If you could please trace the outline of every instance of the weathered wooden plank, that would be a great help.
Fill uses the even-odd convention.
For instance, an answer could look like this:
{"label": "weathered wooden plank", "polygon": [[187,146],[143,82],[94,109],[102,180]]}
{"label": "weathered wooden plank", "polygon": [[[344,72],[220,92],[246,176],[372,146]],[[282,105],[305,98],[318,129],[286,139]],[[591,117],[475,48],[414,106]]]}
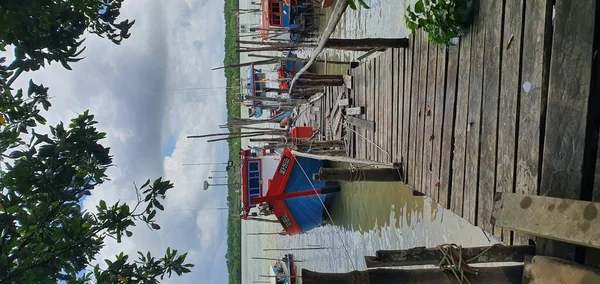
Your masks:
{"label": "weathered wooden plank", "polygon": [[[477,225],[477,208],[479,164],[481,117],[482,88],[483,80],[483,68],[485,25],[485,20],[482,13],[475,13],[474,23],[471,27],[472,35],[470,78],[469,85],[469,95],[467,123],[465,159],[465,174],[464,197],[464,210],[463,217],[472,224]],[[474,8],[476,11],[480,10],[480,1],[474,1]]]}
{"label": "weathered wooden plank", "polygon": [[343,75],[344,84],[345,88],[350,89],[352,89],[353,85],[353,77],[349,75]]}
{"label": "weathered wooden plank", "polygon": [[348,108],[346,110],[346,115],[360,115],[364,113],[364,107],[360,106],[356,107],[354,107]]}
{"label": "weathered wooden plank", "polygon": [[[418,106],[419,90],[419,85],[421,58],[422,49],[421,47],[422,39],[424,35],[422,32],[417,32],[414,37],[413,58],[413,66],[412,68],[410,101],[411,109],[409,127],[410,146],[409,147],[410,151],[408,155],[408,168],[406,174],[408,184],[415,186],[416,158],[420,154],[417,150],[417,121],[419,105]],[[417,190],[421,190],[418,187]]]}
{"label": "weathered wooden plank", "polygon": [[495,199],[491,222],[497,226],[549,239],[567,242],[584,246],[600,248],[600,217],[597,213],[600,209],[600,203],[542,196],[513,193],[497,193]]}
{"label": "weathered wooden plank", "polygon": [[452,170],[454,154],[454,130],[456,114],[455,112],[456,106],[456,99],[460,45],[448,48],[448,57],[444,109],[444,120],[442,132],[441,160],[440,167],[439,202],[441,206],[448,209],[450,208],[452,193],[452,178],[453,172]]}
{"label": "weathered wooden plank", "polygon": [[[360,94],[358,98],[360,105],[364,106],[364,114],[359,117],[365,119],[369,110],[366,104],[367,90],[366,88],[367,72],[366,73],[367,68],[366,64],[361,64],[359,67],[360,76],[360,80],[361,86],[359,90]],[[358,157],[365,160],[367,159],[366,152],[367,145],[366,138],[366,134],[367,134],[366,130],[354,127],[355,129],[359,135],[358,135],[357,139],[359,147],[359,151],[360,155]]]}
{"label": "weathered wooden plank", "polygon": [[435,102],[432,111],[433,121],[432,144],[431,181],[430,179],[431,192],[431,198],[441,204],[439,191],[440,179],[441,150],[442,142],[442,132],[444,121],[444,111],[445,89],[446,70],[447,66],[446,62],[447,56],[447,50],[444,48],[438,48],[437,53],[437,62],[436,69],[437,67],[435,86]]}
{"label": "weathered wooden plank", "polygon": [[391,135],[388,135],[388,139],[387,142],[390,146],[391,161],[397,162],[399,159],[397,153],[397,149],[399,148],[401,141],[398,140],[398,131],[401,126],[401,120],[398,120],[398,110],[400,106],[398,98],[399,96],[398,90],[399,91],[398,83],[400,77],[398,73],[399,71],[398,67],[398,63],[399,49],[391,49],[391,55],[392,61],[391,66],[392,92],[390,108],[391,108],[391,115],[390,119]]}
{"label": "weathered wooden plank", "polygon": [[460,216],[464,216],[463,211],[465,159],[466,136],[466,132],[468,125],[468,99],[470,71],[471,49],[471,40],[472,32],[470,32],[462,38],[460,42],[460,56],[458,74],[457,92],[456,99],[456,113],[454,133],[454,153],[452,169],[452,198],[450,206],[451,210]]}
{"label": "weathered wooden plank", "polygon": [[[423,142],[423,149],[422,178],[422,192],[431,197],[434,198],[431,185],[432,181],[432,162],[433,136],[433,127],[434,117],[433,113],[435,108],[435,92],[437,77],[437,46],[431,43],[428,48],[428,56],[426,88],[427,92],[425,98],[423,114],[424,129]],[[438,200],[436,196],[434,200]]]}
{"label": "weathered wooden plank", "polygon": [[[576,199],[580,197],[581,191],[587,116],[589,95],[590,90],[594,32],[594,20],[597,1],[589,0],[571,1],[557,0],[555,5],[554,28],[549,76],[548,98],[540,194],[550,196]],[[545,254],[556,255],[572,254],[572,248],[555,243],[538,242],[541,248]]]}
{"label": "weathered wooden plank", "polygon": [[357,127],[368,130],[368,131],[372,132],[376,131],[376,124],[374,121],[366,120],[359,118],[351,116],[346,117],[346,118],[349,124],[355,125]]}
{"label": "weathered wooden plank", "polygon": [[[360,105],[361,101],[361,97],[364,89],[364,85],[363,83],[364,79],[364,75],[361,70],[364,70],[364,64],[362,64],[357,67],[351,70],[351,74],[355,77],[354,86],[355,86],[353,90],[354,92],[353,104]],[[361,159],[362,139],[358,134],[354,134],[355,138],[355,155],[350,157],[358,158],[356,159]],[[361,132],[353,126],[346,125],[355,131]]]}
{"label": "weathered wooden plank", "polygon": [[[346,107],[350,106],[350,105],[353,100],[353,98],[349,97],[351,98],[342,99],[338,101],[338,105],[341,107]],[[350,92],[353,94],[354,94],[355,90],[354,89]]]}
{"label": "weathered wooden plank", "polygon": [[547,283],[600,283],[600,272],[596,269],[558,258],[537,255],[531,258],[531,260],[526,260],[524,264],[524,270],[522,284]]}
{"label": "weathered wooden plank", "polygon": [[[514,192],[514,187],[515,153],[516,141],[518,104],[520,63],[521,57],[520,49],[522,42],[522,18],[523,0],[507,0],[505,4],[504,25],[503,37],[504,41],[502,45],[503,51],[502,55],[499,110],[498,127],[497,164],[497,174],[496,192]],[[511,233],[503,229],[502,236],[502,240],[509,245],[512,241]]]}
{"label": "weathered wooden plank", "polygon": [[375,123],[382,129],[376,129],[375,133],[376,135],[374,148],[375,154],[375,161],[381,161],[382,151],[380,150],[383,133],[386,131],[383,125],[383,120],[382,115],[383,111],[382,107],[383,95],[384,80],[385,76],[383,76],[383,57],[386,53],[382,53],[375,58],[376,62],[376,69],[377,73],[375,79],[375,97],[376,113]]}
{"label": "weathered wooden plank", "polygon": [[[374,72],[375,62],[371,59],[367,64],[366,72],[368,76],[366,78],[366,98],[365,105],[367,109],[367,113],[366,120],[374,121],[375,116],[374,95],[374,83],[375,79]],[[366,132],[366,159],[370,160],[374,160],[373,150],[373,146],[372,142],[374,138],[374,133],[369,131],[370,132]]]}
{"label": "weathered wooden plank", "polygon": [[[379,265],[385,264],[387,267],[394,266],[429,265],[437,265],[443,260],[444,256],[443,252],[437,247],[429,248],[419,247],[403,250],[377,250],[376,257],[367,259],[373,261],[370,266],[368,262],[366,267],[383,267]],[[533,255],[535,252],[535,246],[511,246],[495,245],[497,246],[471,247],[461,248],[462,256],[464,260],[474,259],[471,263],[513,262],[524,262],[526,255]]]}
{"label": "weathered wooden plank", "polygon": [[482,112],[481,122],[480,163],[478,217],[477,223],[485,232],[494,233],[493,227],[490,222],[495,190],[496,162],[496,155],[498,116],[499,83],[500,77],[500,58],[502,46],[501,40],[502,32],[501,27],[503,16],[503,6],[501,1],[484,1],[482,8],[484,14],[486,31],[485,38],[483,81]]}
{"label": "weathered wooden plank", "polygon": [[423,166],[424,135],[425,125],[427,88],[428,68],[429,44],[426,36],[423,31],[419,31],[423,33],[421,40],[420,67],[419,87],[417,111],[416,147],[415,168],[415,189],[423,192],[422,180]]}
{"label": "weathered wooden plank", "polygon": [[[525,12],[521,72],[520,103],[517,143],[516,172],[516,183],[515,192],[526,194],[538,194],[538,180],[540,172],[541,133],[544,124],[547,95],[549,59],[549,46],[551,38],[550,30],[551,26],[552,3],[545,0],[527,1]],[[529,237],[519,234],[514,234],[512,243],[519,244],[528,243]]]}
{"label": "weathered wooden plank", "polygon": [[[355,157],[356,145],[356,138],[355,134],[351,129],[355,126],[347,125],[343,120],[342,127],[342,136],[343,134],[347,144],[346,153],[348,157]],[[349,102],[355,100],[356,92],[357,88],[356,83],[356,77],[353,81],[353,88],[348,91],[348,97],[339,101],[338,104],[340,107],[346,109],[348,106],[348,104],[342,105],[344,103]],[[352,73],[349,69],[348,74],[352,75]]]}
{"label": "weathered wooden plank", "polygon": [[[411,116],[412,118],[411,109],[412,85],[413,58],[415,42],[415,37],[411,34],[409,37],[409,48],[404,49],[404,62],[400,64],[405,71],[404,74],[403,103],[403,107],[401,112],[402,120],[402,133],[400,136],[402,141],[401,157],[402,167],[406,177],[408,177],[410,173],[408,171],[410,148],[410,141]],[[412,179],[408,182],[412,183]]]}
{"label": "weathered wooden plank", "polygon": [[392,152],[390,140],[390,135],[391,137],[393,127],[392,102],[392,97],[394,96],[393,77],[393,53],[392,49],[388,49],[385,53],[386,58],[385,69],[385,75],[386,83],[385,81],[384,105],[383,103],[384,111],[384,115],[383,119],[386,128],[386,132],[382,138],[385,151],[384,156],[383,162],[392,162]]}
{"label": "weathered wooden plank", "polygon": [[397,83],[396,85],[397,89],[396,94],[395,108],[396,112],[394,116],[396,123],[394,127],[396,130],[395,137],[393,137],[391,142],[395,147],[394,155],[395,157],[393,161],[396,162],[402,162],[402,149],[406,142],[404,137],[402,137],[404,121],[403,120],[404,98],[404,82],[405,72],[404,57],[406,53],[406,49],[398,49],[396,55],[396,59],[397,59],[395,68],[396,72],[395,79]]}

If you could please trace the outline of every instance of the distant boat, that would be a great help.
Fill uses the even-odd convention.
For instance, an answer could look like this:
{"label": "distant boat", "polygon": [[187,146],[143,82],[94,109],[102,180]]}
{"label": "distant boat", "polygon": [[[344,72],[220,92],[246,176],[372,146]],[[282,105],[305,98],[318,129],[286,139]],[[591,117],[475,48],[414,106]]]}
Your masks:
{"label": "distant boat", "polygon": [[295,266],[293,262],[293,254],[286,254],[282,261],[277,261],[271,268],[269,272],[271,279],[271,283],[276,284],[292,284],[296,283],[296,275]]}

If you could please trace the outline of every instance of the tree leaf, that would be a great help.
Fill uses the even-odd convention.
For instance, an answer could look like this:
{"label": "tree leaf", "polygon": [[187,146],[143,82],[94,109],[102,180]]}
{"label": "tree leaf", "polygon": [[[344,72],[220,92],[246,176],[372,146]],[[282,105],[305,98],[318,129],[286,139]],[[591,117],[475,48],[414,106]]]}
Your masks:
{"label": "tree leaf", "polygon": [[107,206],[105,201],[104,200],[100,200],[99,204],[100,206],[100,208],[105,209],[107,209]]}
{"label": "tree leaf", "polygon": [[160,230],[161,228],[158,224],[154,223],[149,224],[151,225],[152,229],[156,230]]}
{"label": "tree leaf", "polygon": [[156,199],[153,200],[153,205],[162,211],[164,211],[164,208],[162,204]]}
{"label": "tree leaf", "polygon": [[16,159],[20,158],[21,157],[25,156],[25,153],[21,151],[13,151],[13,152],[9,154],[9,158]]}
{"label": "tree leaf", "polygon": [[132,237],[133,233],[130,231],[126,231],[127,238],[128,237]]}
{"label": "tree leaf", "polygon": [[414,9],[415,13],[423,13],[424,11],[424,4],[422,0],[417,1],[414,5]]}

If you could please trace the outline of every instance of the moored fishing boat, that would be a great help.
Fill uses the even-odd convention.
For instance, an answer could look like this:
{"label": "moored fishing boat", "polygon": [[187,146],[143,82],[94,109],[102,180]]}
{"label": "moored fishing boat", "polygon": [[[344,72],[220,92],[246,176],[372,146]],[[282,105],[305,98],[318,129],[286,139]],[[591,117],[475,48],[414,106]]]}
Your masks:
{"label": "moored fishing boat", "polygon": [[260,204],[261,210],[266,216],[269,212],[275,215],[288,235],[301,234],[322,225],[325,219],[324,218],[325,209],[328,203],[328,193],[333,193],[339,191],[339,186],[318,181],[312,179],[313,174],[318,173],[320,169],[327,163],[321,160],[303,157],[297,157],[292,154],[291,150],[286,148],[281,155],[278,165],[270,182],[268,191],[264,195],[252,198],[252,204]]}

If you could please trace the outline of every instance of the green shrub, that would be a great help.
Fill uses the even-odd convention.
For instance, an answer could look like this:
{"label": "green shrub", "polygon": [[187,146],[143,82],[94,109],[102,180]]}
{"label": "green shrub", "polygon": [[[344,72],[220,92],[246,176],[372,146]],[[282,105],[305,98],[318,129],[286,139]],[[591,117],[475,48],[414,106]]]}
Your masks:
{"label": "green shrub", "polygon": [[452,39],[462,36],[465,30],[470,24],[472,17],[472,0],[418,0],[411,9],[411,6],[407,10],[405,16],[406,25],[413,33],[420,28],[427,32],[429,41],[441,45],[449,46],[453,45]]}

